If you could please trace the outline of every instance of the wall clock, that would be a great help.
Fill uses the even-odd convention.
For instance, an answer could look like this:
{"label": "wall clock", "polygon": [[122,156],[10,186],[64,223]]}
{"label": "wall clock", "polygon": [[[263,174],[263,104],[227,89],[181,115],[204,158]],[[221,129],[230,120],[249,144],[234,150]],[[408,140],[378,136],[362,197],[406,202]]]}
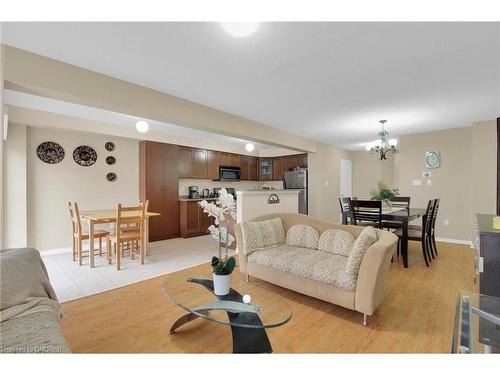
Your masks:
{"label": "wall clock", "polygon": [[438,151],[428,151],[425,156],[426,168],[427,168],[431,169],[440,167],[440,152]]}

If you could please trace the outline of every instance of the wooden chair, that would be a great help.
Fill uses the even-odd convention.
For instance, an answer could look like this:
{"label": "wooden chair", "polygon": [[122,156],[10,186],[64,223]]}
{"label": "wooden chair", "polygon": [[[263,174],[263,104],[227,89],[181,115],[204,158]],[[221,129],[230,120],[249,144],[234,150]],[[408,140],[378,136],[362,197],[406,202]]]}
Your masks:
{"label": "wooden chair", "polygon": [[437,215],[439,208],[440,200],[438,197],[435,201],[433,210],[432,217],[429,230],[430,244],[431,254],[433,259],[438,255],[436,243],[435,238],[435,227],[437,216]]}
{"label": "wooden chair", "polygon": [[364,200],[351,200],[351,208],[353,224],[355,225],[368,226],[375,226],[380,229],[382,229],[382,201]]}
{"label": "wooden chair", "polygon": [[[83,240],[89,240],[89,233],[82,231],[82,227],[78,205],[75,201],[74,204],[68,202],[70,214],[72,225],[72,245],[73,261],[79,260],[79,265],[83,265],[82,264],[83,257],[88,257],[88,251],[84,251],[82,246]],[[109,231],[101,230],[94,230],[94,239],[99,239],[98,255],[102,256],[102,239],[109,235]]]}
{"label": "wooden chair", "polygon": [[[409,209],[410,205],[410,197],[406,197],[398,196],[397,197],[393,197],[391,200],[391,204],[393,208],[398,209],[396,208],[405,209]],[[401,222],[395,221],[383,221],[383,227],[387,229],[397,229],[401,228]]]}
{"label": "wooden chair", "polygon": [[[120,270],[121,260],[124,250],[127,250],[126,244],[128,244],[128,249],[130,252],[131,258],[134,259],[135,249],[139,250],[140,263],[144,264],[145,234],[144,230],[145,210],[145,204],[141,201],[137,207],[124,207],[120,204],[118,204],[117,210],[115,234],[107,236],[107,248],[106,248],[108,263],[111,264],[113,255],[111,249],[113,244],[114,253],[116,254],[116,260],[117,270]],[[139,214],[132,216],[124,215],[124,213],[133,211]],[[136,246],[134,248],[134,242]]]}
{"label": "wooden chair", "polygon": [[[122,232],[131,231],[136,231],[138,227],[138,223],[131,223],[133,224],[128,223],[123,229],[122,227]],[[137,247],[137,240],[136,242],[124,243],[123,248],[123,250],[130,250],[131,247],[135,244],[136,244],[136,250],[138,250]],[[149,204],[149,200],[146,200],[144,204],[144,210],[146,214],[148,212]],[[147,256],[147,251],[145,247],[145,254],[143,255]]]}
{"label": "wooden chair", "polygon": [[[422,252],[425,262],[426,266],[429,267],[429,263],[432,261],[431,248],[431,238],[430,236],[432,223],[432,219],[435,202],[435,200],[433,199],[428,201],[426,212],[422,219],[424,224],[420,227],[414,226],[409,227],[408,232],[408,240],[421,242]],[[402,235],[402,230],[401,228],[392,233],[396,234],[399,238],[398,243],[398,256],[400,252],[401,241]]]}

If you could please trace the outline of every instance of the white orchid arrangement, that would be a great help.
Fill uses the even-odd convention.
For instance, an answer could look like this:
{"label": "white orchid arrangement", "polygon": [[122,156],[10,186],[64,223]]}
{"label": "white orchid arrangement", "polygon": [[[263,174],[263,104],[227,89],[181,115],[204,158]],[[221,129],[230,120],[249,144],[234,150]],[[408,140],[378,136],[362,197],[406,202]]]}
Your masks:
{"label": "white orchid arrangement", "polygon": [[222,259],[222,250],[221,245],[224,245],[225,249],[225,256],[227,259],[227,248],[236,240],[228,231],[227,226],[220,225],[225,221],[228,216],[235,220],[236,218],[236,206],[233,195],[228,193],[226,189],[222,188],[219,193],[219,196],[215,203],[207,202],[205,199],[198,204],[203,208],[203,212],[208,214],[209,217],[214,217],[214,225],[211,225],[208,229],[212,238],[217,240],[219,245],[219,259]]}

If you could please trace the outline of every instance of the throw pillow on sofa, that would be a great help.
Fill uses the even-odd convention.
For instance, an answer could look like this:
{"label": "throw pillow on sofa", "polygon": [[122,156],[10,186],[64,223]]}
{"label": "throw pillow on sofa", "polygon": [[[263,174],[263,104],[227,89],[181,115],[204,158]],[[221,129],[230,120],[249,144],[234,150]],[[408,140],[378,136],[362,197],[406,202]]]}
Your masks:
{"label": "throw pillow on sofa", "polygon": [[356,239],[354,243],[350,254],[347,259],[346,266],[346,274],[355,279],[357,278],[362,260],[367,250],[371,245],[377,241],[377,234],[374,228],[370,226],[365,227]]}
{"label": "throw pillow on sofa", "polygon": [[241,230],[246,249],[247,249],[247,254],[249,254],[256,250],[269,247],[281,245],[285,244],[285,234],[281,218],[277,218],[259,222],[249,222],[241,224]]}
{"label": "throw pillow on sofa", "polygon": [[318,249],[319,233],[315,228],[308,225],[302,224],[297,224],[290,227],[286,235],[286,245],[296,247],[300,247],[314,249]]}
{"label": "throw pillow on sofa", "polygon": [[350,255],[355,239],[354,235],[347,231],[343,230],[333,229],[329,229],[322,233],[319,239],[318,246],[318,250],[335,254],[347,257]]}

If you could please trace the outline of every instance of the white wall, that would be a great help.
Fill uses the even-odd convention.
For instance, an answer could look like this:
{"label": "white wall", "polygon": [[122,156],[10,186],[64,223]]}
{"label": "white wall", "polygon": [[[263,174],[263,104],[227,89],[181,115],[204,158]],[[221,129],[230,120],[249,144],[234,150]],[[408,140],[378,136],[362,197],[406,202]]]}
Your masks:
{"label": "white wall", "polygon": [[[130,204],[136,204],[139,198],[138,161],[138,142],[114,137],[87,135],[82,133],[55,131],[28,127],[27,157],[28,173],[28,245],[41,251],[71,246],[71,227],[68,208],[68,201],[77,201],[81,210],[116,208],[117,203]],[[44,163],[36,155],[36,146],[45,141],[55,141],[65,148],[65,157],[63,161],[54,165]],[[75,163],[72,156],[73,150],[80,145],[87,145],[93,147],[97,152],[98,158],[96,163],[89,167],[82,167]],[[117,182],[107,182],[106,177],[107,172],[115,172],[118,176]],[[116,150],[110,153],[105,150],[104,145],[108,141],[115,142]],[[117,161],[115,165],[110,166],[105,163],[105,158],[108,154],[116,157]]]}
{"label": "white wall", "polygon": [[26,199],[27,187],[27,126],[18,125],[8,127],[8,142],[6,142],[5,179],[10,182],[5,186],[5,192],[6,196],[5,203],[5,248],[26,247],[28,242],[27,235],[27,203]]}

